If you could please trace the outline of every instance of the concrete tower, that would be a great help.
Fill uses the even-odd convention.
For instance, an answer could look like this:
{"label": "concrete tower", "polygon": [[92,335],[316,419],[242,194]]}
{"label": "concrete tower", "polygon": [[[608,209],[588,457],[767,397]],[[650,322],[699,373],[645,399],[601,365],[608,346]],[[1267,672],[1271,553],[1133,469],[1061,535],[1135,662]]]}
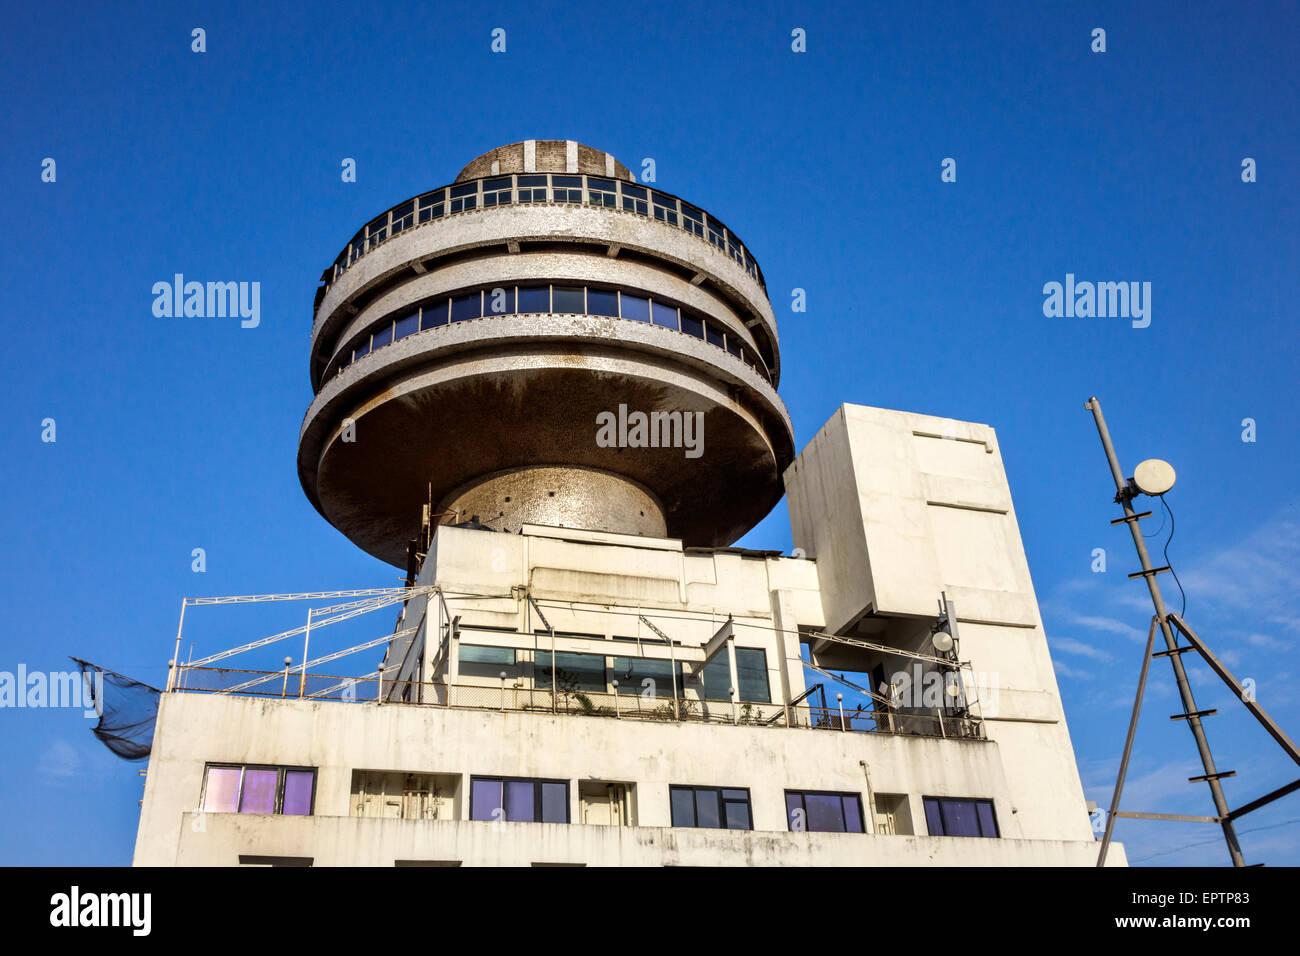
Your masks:
{"label": "concrete tower", "polygon": [[[385,211],[361,229],[321,278],[312,333],[310,373],[315,395],[302,426],[298,458],[302,486],[323,516],[368,553],[402,567],[421,530],[423,507],[459,522],[477,515],[488,528],[515,530],[528,523],[681,539],[689,546],[728,545],[764,516],[781,497],[781,473],[793,458],[793,429],[777,391],[780,361],[775,321],[758,264],[741,240],[711,212],[661,190],[641,185],[611,155],[571,141],[531,140],[494,149],[466,165],[453,184],[418,195]],[[630,412],[701,415],[708,452],[687,458],[680,447],[605,447],[597,441],[597,416]]]}

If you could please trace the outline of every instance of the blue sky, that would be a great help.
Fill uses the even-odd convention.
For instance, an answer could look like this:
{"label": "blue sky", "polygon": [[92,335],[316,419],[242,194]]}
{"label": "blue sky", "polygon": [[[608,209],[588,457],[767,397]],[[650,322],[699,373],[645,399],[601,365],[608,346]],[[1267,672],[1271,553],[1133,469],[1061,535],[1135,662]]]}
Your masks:
{"label": "blue sky", "polygon": [[[315,514],[297,483],[295,438],[310,396],[306,356],[316,278],[361,224],[399,200],[450,180],[467,160],[495,146],[528,138],[572,138],[610,151],[634,169],[653,156],[659,185],[713,210],[745,239],[763,267],[781,331],[784,396],[800,448],[843,401],[987,422],[997,429],[1089,799],[1108,803],[1150,610],[1125,530],[1110,527],[1113,488],[1084,400],[1100,395],[1126,468],[1155,455],[1176,464],[1174,564],[1188,593],[1187,616],[1291,733],[1300,733],[1293,599],[1300,574],[1295,284],[1300,258],[1296,189],[1300,131],[1295,60],[1300,20],[1294,3],[1010,4],[580,4],[134,4],[126,9],[54,2],[6,8],[0,42],[7,101],[0,118],[0,201],[9,347],[0,351],[4,407],[0,587],[7,613],[0,669],[60,670],[71,653],[152,682],[162,682],[182,596],[393,585],[398,572],[363,554]],[[0,811],[25,825],[6,829],[0,863],[129,863],[142,788],[137,766],[112,758],[75,711],[0,711]],[[1157,661],[1125,807],[1209,814],[1190,736],[1166,717],[1179,709],[1167,664]],[[1234,806],[1295,778],[1296,769],[1200,666],[1192,668],[1201,705],[1222,708],[1208,728]],[[150,288],[175,274],[261,282],[262,323],[153,317]],[[1152,322],[1044,317],[1042,286],[1069,273],[1084,279],[1152,282]],[[1122,822],[1117,830],[1134,863],[1221,864],[1227,856],[1213,826]],[[1242,840],[1251,861],[1300,865],[1300,796],[1246,818]],[[741,542],[754,547],[790,548],[784,503]],[[507,53],[488,51],[492,28],[507,29]],[[1092,28],[1107,29],[1107,53],[1089,52]],[[357,183],[339,181],[342,158],[357,159]],[[808,312],[790,312],[792,288],[807,289]],[[189,51],[193,27],[207,30],[207,53]],[[42,158],[57,160],[57,182],[40,182]],[[944,157],[957,159],[957,182],[939,181]],[[1258,182],[1241,182],[1242,158],[1257,160]],[[790,51],[793,28],[807,30],[807,53]],[[57,443],[41,442],[42,419],[57,420]],[[192,548],[206,549],[207,572],[191,572]],[[217,626],[201,635],[209,651],[225,646]],[[1096,547],[1107,549],[1107,573],[1090,571]],[[1242,442],[1242,419],[1256,420],[1257,441]]]}

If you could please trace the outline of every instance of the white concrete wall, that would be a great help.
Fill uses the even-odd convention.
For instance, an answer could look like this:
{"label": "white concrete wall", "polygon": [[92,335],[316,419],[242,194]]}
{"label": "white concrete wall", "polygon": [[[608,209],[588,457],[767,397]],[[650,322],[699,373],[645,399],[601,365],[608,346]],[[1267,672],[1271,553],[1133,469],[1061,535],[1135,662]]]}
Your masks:
{"label": "white concrete wall", "polygon": [[[233,865],[240,855],[309,856],[322,863],[391,865],[397,859],[456,859],[468,864],[554,862],[605,864],[698,863],[702,864],[1025,863],[1083,865],[1095,861],[1096,841],[1026,841],[995,743],[778,728],[638,722],[608,718],[447,709],[427,706],[240,698],[176,693],[162,698],[135,856],[136,865]],[[397,821],[351,818],[351,780],[354,769],[460,774],[462,817],[468,817],[469,778],[477,774],[564,779],[570,781],[571,819],[578,819],[578,781],[592,779],[634,782],[637,827],[619,828],[440,821]],[[787,833],[784,802],[785,788],[857,792],[868,809],[876,792],[908,794],[912,818],[924,829],[921,795],[979,796],[993,799],[1003,840]],[[209,814],[196,816],[206,762],[317,766],[316,812],[311,818]],[[670,830],[669,784],[748,787],[755,833],[738,834],[712,830]]]}

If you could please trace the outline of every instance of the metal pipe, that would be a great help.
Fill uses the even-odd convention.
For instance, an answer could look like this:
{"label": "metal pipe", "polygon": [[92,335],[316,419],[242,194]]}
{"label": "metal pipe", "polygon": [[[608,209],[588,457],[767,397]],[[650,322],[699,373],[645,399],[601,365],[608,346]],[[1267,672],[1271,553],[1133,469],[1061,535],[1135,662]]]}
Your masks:
{"label": "metal pipe", "polygon": [[306,628],[304,632],[304,647],[299,689],[299,698],[303,697],[305,689],[305,681],[306,671],[309,659],[308,652],[311,626],[314,609],[309,608],[307,618]]}
{"label": "metal pipe", "polygon": [[[1177,644],[1151,561],[1131,503],[1132,492],[1120,466],[1098,399],[1094,395],[1085,405],[1092,413],[1111,470],[1117,493],[1116,500],[1122,506],[1140,562],[1167,650],[1174,651]],[[1199,717],[1191,716],[1186,720],[1194,738],[1224,835],[1233,865],[1239,867],[1246,865],[1232,822],[1228,819],[1229,807],[1223,793],[1207,738]],[[1198,709],[1179,653],[1169,654],[1185,713],[1194,715]]]}
{"label": "metal pipe", "polygon": [[175,687],[176,670],[179,665],[179,651],[181,643],[184,617],[187,599],[183,599],[178,625],[178,629],[176,637],[174,652],[169,672],[168,685],[167,690],[172,691]]}
{"label": "metal pipe", "polygon": [[1098,868],[1104,866],[1113,831],[1114,824],[1119,808],[1120,799],[1137,727],[1153,648],[1154,638],[1158,625],[1158,619],[1153,615],[1150,626],[1140,670],[1140,676],[1116,783],[1108,812],[1097,864]]}

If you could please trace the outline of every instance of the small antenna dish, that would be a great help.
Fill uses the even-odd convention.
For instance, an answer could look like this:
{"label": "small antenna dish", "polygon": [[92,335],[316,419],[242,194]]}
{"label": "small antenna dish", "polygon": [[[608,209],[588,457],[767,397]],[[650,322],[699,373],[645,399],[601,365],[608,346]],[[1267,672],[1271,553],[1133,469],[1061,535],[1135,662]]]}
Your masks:
{"label": "small antenna dish", "polygon": [[932,643],[935,649],[944,654],[953,648],[953,640],[950,634],[946,631],[940,630],[932,635]]}
{"label": "small antenna dish", "polygon": [[1165,494],[1173,487],[1176,479],[1175,469],[1166,461],[1159,459],[1148,459],[1138,464],[1134,472],[1133,481],[1139,491],[1150,496],[1157,496]]}

